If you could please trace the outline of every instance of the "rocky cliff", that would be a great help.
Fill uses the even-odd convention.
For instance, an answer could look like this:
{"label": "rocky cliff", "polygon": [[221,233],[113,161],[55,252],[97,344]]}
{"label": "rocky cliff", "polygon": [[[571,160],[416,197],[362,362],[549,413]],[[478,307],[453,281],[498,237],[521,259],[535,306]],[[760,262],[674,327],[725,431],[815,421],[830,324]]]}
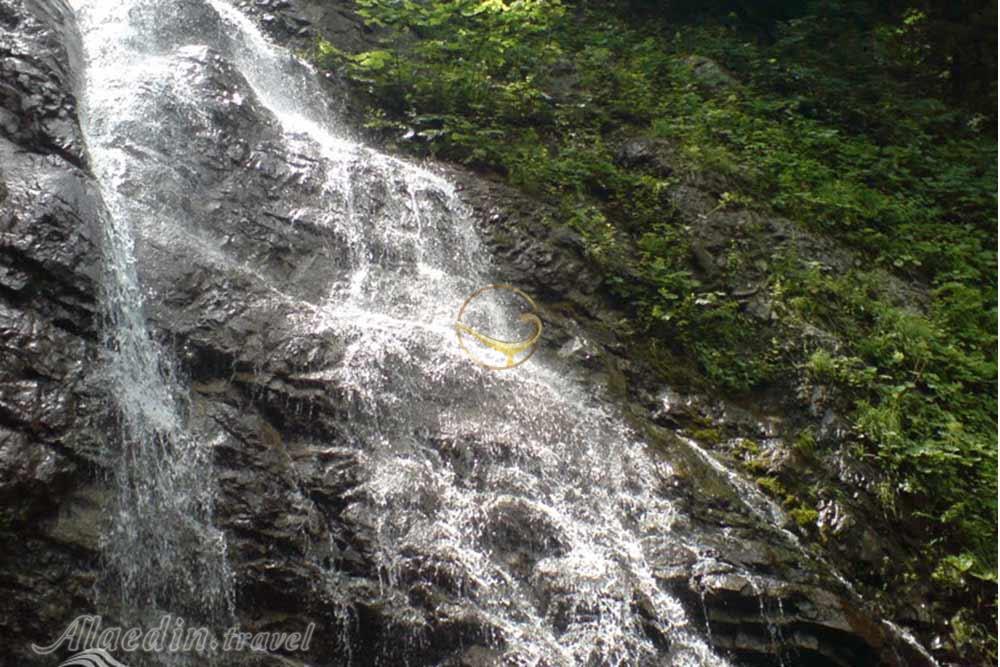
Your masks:
{"label": "rocky cliff", "polygon": [[72,13],[63,3],[27,1],[0,4],[0,252],[2,267],[0,307],[2,350],[0,389],[0,487],[2,491],[2,624],[10,645],[2,660],[6,664],[24,664],[28,641],[48,636],[69,617],[89,607],[98,559],[99,521],[105,494],[98,479],[107,399],[92,372],[99,363],[100,200],[88,171],[76,114],[74,90],[80,57],[79,40]]}
{"label": "rocky cliff", "polygon": [[[185,94],[201,115],[166,106],[156,110],[191,126],[195,142],[181,156],[162,146],[175,172],[190,174],[198,193],[164,190],[165,204],[183,212],[186,227],[166,235],[146,230],[137,235],[135,254],[151,332],[175,360],[187,391],[187,427],[208,445],[217,486],[214,522],[225,531],[236,588],[235,621],[249,631],[317,627],[308,655],[239,657],[240,664],[497,665],[505,649],[502,628],[468,600],[467,585],[432,543],[413,543],[395,566],[394,590],[387,590],[379,557],[380,523],[370,485],[369,451],[352,427],[355,397],[329,379],[351,360],[337,337],[305,333],[297,323],[314,316],[325,290],[343,271],[346,242],[315,218],[327,193],[320,167],[286,146],[277,123],[213,39],[216,27],[182,26],[205,44],[173,52],[177,67],[199,72]],[[75,95],[81,86],[82,54],[74,15],[61,0],[0,0],[0,341],[0,487],[3,495],[0,624],[8,641],[2,664],[54,664],[53,656],[33,656],[29,643],[49,644],[81,613],[110,614],[101,606],[101,552],[112,503],[108,468],[128,443],[115,434],[116,409],[102,377],[102,248],[104,209],[81,135]],[[543,307],[547,335],[539,357],[599,393],[599,399],[624,415],[670,469],[651,492],[681,511],[668,539],[661,540],[651,564],[656,583],[681,601],[696,630],[736,665],[928,665],[921,653],[893,632],[822,556],[800,545],[796,526],[773,503],[682,436],[682,426],[708,422],[737,434],[767,438],[769,425],[739,408],[686,397],[654,382],[643,364],[629,358],[616,330],[617,312],[591,276],[578,237],[543,224],[547,206],[482,176],[440,164],[428,168],[453,184],[495,260],[497,274],[534,293]],[[512,500],[492,517],[493,554],[523,576],[526,593],[557,628],[566,609],[556,578],[532,575],[541,559],[559,553],[560,531],[527,502]],[[347,9],[323,3],[281,1],[245,7],[275,39],[301,48],[319,29],[350,42],[365,35]],[[506,454],[476,444],[482,434],[438,432],[413,428],[416,446],[432,450],[463,484],[477,484],[477,469],[462,451],[492,451],[498,465]],[[673,641],[647,599],[629,601],[658,655],[644,664],[674,664]],[[390,194],[402,185],[365,179],[362,207],[374,215],[393,216]],[[202,249],[217,246],[253,273],[213,261]],[[344,109],[342,86],[326,82],[333,108]],[[456,397],[428,396],[428,411]],[[646,159],[640,146],[622,159]],[[117,656],[132,666],[138,657]]]}

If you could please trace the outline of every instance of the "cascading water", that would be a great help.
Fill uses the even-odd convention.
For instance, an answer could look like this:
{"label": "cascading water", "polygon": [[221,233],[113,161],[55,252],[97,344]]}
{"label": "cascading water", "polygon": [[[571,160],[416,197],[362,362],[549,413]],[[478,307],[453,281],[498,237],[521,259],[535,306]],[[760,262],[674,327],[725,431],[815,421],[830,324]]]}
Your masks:
{"label": "cascading water", "polygon": [[[211,525],[214,491],[209,452],[201,436],[186,429],[184,392],[175,377],[172,361],[163,353],[146,325],[143,293],[134,256],[135,234],[150,224],[165,224],[169,214],[148,198],[136,197],[131,173],[136,163],[122,129],[131,120],[119,104],[128,104],[130,79],[149,64],[125,47],[130,35],[125,21],[115,19],[111,5],[88,12],[84,27],[109,47],[92,52],[81,114],[90,156],[106,207],[104,247],[105,265],[104,283],[106,371],[119,418],[119,443],[110,465],[117,492],[110,532],[105,536],[103,548],[107,577],[101,584],[106,606],[127,623],[158,622],[157,614],[172,613],[195,619],[218,621],[232,615],[234,600],[224,534]],[[109,33],[121,40],[119,47],[110,46]]]}
{"label": "cascading water", "polygon": [[[335,126],[318,82],[309,68],[264,38],[253,22],[223,0],[78,0],[88,64],[84,121],[89,153],[107,202],[109,372],[122,416],[122,451],[116,468],[120,502],[106,545],[108,568],[128,610],[175,610],[208,618],[232,608],[233,590],[222,533],[212,526],[211,433],[194,433],[185,420],[184,394],[147,327],[143,305],[163,296],[144,288],[142,256],[157,259],[165,247],[254,285],[293,313],[289,326],[311,338],[335,340],[342,351],[336,365],[312,370],[347,407],[343,426],[365,474],[357,500],[347,511],[374,517],[376,562],[386,608],[410,631],[424,621],[401,587],[416,578],[432,579],[462,602],[439,612],[473,618],[511,665],[721,665],[679,603],[657,580],[650,555],[667,548],[700,549],[670,530],[683,517],[658,491],[674,475],[668,463],[654,456],[601,396],[570,381],[555,364],[538,360],[507,373],[491,373],[470,363],[457,347],[452,323],[457,307],[476,289],[498,278],[453,187],[434,174],[365,148]],[[199,205],[202,192],[228,192],[268,172],[281,172],[282,187],[298,199],[289,224],[324,239],[315,265],[288,267],[279,281],[265,246],[252,253],[231,249],[226,236],[241,231],[213,228],[213,210]],[[332,604],[350,604],[338,596],[339,572],[326,571]],[[259,206],[266,214],[270,195],[259,195]]]}

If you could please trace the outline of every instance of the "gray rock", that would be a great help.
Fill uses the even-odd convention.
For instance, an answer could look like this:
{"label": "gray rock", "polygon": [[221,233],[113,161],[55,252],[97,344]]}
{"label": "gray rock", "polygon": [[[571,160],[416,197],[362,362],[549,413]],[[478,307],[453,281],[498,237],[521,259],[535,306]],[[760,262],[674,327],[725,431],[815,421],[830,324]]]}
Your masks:
{"label": "gray rock", "polygon": [[662,177],[668,177],[674,173],[674,148],[668,141],[636,137],[624,141],[618,149],[615,156],[615,163],[623,167],[647,169]]}
{"label": "gray rock", "polygon": [[59,636],[72,618],[81,613],[94,613],[93,587],[96,579],[98,535],[102,520],[100,495],[94,477],[101,458],[102,431],[108,422],[107,401],[93,372],[98,354],[97,314],[101,201],[85,165],[72,91],[79,48],[71,11],[63,1],[1,0],[0,5],[0,325],[0,539],[0,626],[8,644],[4,660],[19,664],[52,664],[27,650],[29,642],[47,643]]}
{"label": "gray rock", "polygon": [[737,79],[714,60],[705,56],[697,55],[690,55],[684,59],[684,63],[690,68],[696,80],[708,90],[715,92],[726,91],[736,88],[740,85]]}

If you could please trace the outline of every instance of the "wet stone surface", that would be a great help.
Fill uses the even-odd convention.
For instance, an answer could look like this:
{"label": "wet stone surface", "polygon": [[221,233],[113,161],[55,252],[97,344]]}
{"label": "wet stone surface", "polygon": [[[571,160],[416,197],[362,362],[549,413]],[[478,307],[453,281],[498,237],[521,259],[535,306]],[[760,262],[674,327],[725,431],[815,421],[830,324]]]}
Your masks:
{"label": "wet stone surface", "polygon": [[77,614],[93,610],[91,588],[96,578],[102,493],[94,471],[101,457],[102,430],[107,421],[106,398],[92,373],[98,358],[97,306],[99,287],[100,200],[84,164],[72,87],[80,47],[70,11],[61,1],[3,0],[0,4],[0,499],[0,624],[8,646],[4,660],[12,664],[27,664],[28,641],[48,642]]}

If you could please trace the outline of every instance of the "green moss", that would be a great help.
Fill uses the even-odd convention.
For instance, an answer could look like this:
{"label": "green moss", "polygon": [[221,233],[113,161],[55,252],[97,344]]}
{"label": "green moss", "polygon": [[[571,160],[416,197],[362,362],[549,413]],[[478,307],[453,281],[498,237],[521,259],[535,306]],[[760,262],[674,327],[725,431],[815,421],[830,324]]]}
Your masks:
{"label": "green moss", "polygon": [[751,458],[745,462],[746,469],[751,473],[760,475],[765,474],[770,471],[770,465],[766,457],[760,456],[759,455]]}
{"label": "green moss", "polygon": [[710,428],[705,428],[701,429],[694,429],[689,432],[692,438],[702,443],[710,445],[716,445],[720,443],[722,439],[722,435],[718,429]]}
{"label": "green moss", "polygon": [[759,455],[761,451],[759,443],[754,440],[747,438],[739,438],[734,441],[733,445],[736,452],[744,459],[751,459]]}
{"label": "green moss", "polygon": [[787,492],[783,484],[777,479],[773,477],[766,476],[762,477],[758,477],[755,481],[758,487],[770,496],[774,498],[780,498],[786,495]]}
{"label": "green moss", "polygon": [[706,384],[704,377],[690,358],[676,353],[663,341],[652,338],[647,338],[636,342],[633,353],[634,357],[640,360],[645,360],[661,380],[670,386],[682,389],[694,390],[705,388]]}
{"label": "green moss", "polygon": [[819,517],[819,513],[814,509],[802,506],[791,510],[787,514],[800,526],[804,528],[814,528]]}

